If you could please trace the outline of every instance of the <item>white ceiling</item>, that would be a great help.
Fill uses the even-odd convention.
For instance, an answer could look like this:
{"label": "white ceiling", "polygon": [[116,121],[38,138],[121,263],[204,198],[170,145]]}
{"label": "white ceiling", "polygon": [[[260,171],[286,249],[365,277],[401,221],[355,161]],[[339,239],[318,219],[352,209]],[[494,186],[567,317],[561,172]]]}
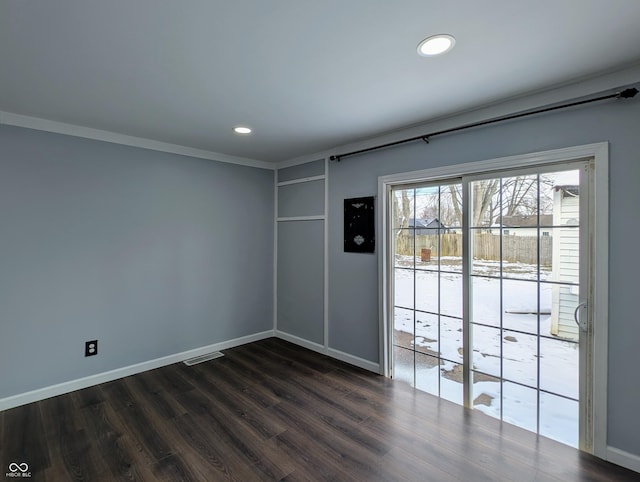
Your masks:
{"label": "white ceiling", "polygon": [[[268,162],[283,161],[542,89],[624,67],[640,60],[640,0],[375,0],[107,0],[0,0],[0,110]],[[455,49],[440,58],[421,58],[415,48],[424,37],[447,32],[457,37]],[[250,125],[255,131],[251,137],[234,135],[231,129],[236,124]]]}

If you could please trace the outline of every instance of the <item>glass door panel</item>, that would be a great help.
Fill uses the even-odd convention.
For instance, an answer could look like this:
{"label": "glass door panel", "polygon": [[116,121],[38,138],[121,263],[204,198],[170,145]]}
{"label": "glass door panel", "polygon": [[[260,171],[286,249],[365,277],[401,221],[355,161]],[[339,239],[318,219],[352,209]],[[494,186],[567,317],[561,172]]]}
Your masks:
{"label": "glass door panel", "polygon": [[494,389],[495,397],[485,399],[484,411],[519,426],[576,446],[578,442],[579,368],[579,331],[573,317],[577,305],[580,274],[579,169],[560,172],[542,172],[520,176],[505,176],[469,182],[470,243],[469,322],[472,328],[471,343],[471,361],[475,379],[479,374],[492,376],[500,382],[500,390]]}
{"label": "glass door panel", "polygon": [[427,185],[394,190],[392,194],[393,204],[392,226],[394,243],[394,352],[397,357],[393,362],[394,377],[406,380],[417,388],[458,403],[463,403],[464,376],[462,351],[463,341],[462,212],[462,185],[458,180],[446,183]]}
{"label": "glass door panel", "polygon": [[580,284],[584,261],[581,251],[585,227],[580,217],[580,176],[588,161],[574,162],[575,169],[528,171],[521,175],[514,172],[489,178],[455,180],[393,189],[391,208],[391,236],[393,240],[393,376],[439,397],[480,410],[488,415],[577,447],[580,433],[581,341],[583,335],[573,318],[580,301]]}

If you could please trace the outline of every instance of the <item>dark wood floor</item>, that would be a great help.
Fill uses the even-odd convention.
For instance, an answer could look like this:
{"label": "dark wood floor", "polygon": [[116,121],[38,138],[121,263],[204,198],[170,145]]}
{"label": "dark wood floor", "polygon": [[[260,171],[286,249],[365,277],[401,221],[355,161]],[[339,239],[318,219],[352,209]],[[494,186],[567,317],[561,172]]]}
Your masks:
{"label": "dark wood floor", "polygon": [[395,382],[273,338],[225,351],[225,357],[190,367],[177,364],[6,411],[0,414],[0,480],[11,463],[28,463],[33,480],[61,481],[82,480],[212,481],[217,480],[318,480],[515,481],[640,480],[639,475],[555,442],[412,389],[401,382]]}

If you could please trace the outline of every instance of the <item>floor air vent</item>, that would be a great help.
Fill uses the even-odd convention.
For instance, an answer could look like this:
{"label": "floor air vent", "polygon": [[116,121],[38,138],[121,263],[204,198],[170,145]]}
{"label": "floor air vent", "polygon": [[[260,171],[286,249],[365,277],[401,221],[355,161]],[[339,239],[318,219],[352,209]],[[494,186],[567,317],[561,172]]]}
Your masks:
{"label": "floor air vent", "polygon": [[222,352],[213,352],[207,354],[188,359],[183,362],[185,365],[190,366],[208,361],[217,358],[224,356]]}

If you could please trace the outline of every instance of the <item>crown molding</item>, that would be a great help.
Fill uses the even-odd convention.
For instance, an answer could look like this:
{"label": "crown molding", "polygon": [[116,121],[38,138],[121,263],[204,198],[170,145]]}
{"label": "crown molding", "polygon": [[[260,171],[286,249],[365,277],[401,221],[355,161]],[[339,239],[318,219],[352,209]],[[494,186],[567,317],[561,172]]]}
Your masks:
{"label": "crown molding", "polygon": [[258,160],[240,157],[163,142],[155,140],[131,136],[114,132],[96,129],[40,118],[22,115],[4,111],[0,111],[0,124],[8,125],[79,137],[157,151],[233,164],[271,170],[276,168],[276,164]]}

